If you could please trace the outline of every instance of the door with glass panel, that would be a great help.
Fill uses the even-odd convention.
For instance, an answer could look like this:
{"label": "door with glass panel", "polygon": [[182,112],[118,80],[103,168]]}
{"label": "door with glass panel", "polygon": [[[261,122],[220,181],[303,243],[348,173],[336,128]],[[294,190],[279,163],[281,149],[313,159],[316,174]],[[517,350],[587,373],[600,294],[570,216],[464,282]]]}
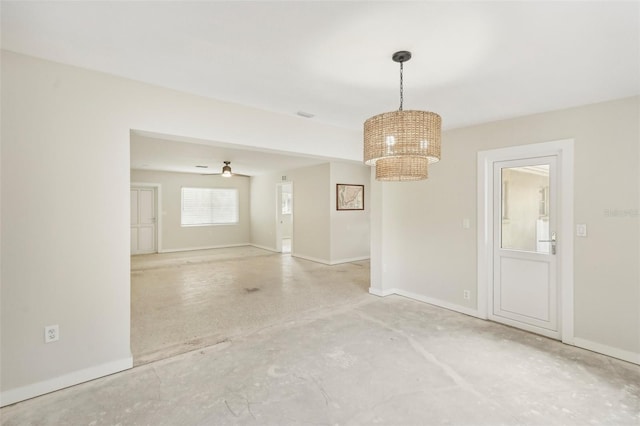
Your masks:
{"label": "door with glass panel", "polygon": [[557,211],[556,156],[547,156],[498,162],[494,162],[494,251],[493,286],[491,319],[554,338],[559,338],[559,313],[557,271]]}

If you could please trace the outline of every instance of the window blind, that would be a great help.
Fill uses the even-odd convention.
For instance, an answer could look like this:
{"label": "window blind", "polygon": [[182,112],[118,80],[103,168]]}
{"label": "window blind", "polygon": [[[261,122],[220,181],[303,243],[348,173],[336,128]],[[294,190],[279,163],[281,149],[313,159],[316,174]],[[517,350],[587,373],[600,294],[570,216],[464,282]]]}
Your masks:
{"label": "window blind", "polygon": [[185,226],[198,225],[231,224],[238,222],[238,193],[237,189],[220,188],[188,188],[186,187],[182,189],[182,202],[181,225]]}

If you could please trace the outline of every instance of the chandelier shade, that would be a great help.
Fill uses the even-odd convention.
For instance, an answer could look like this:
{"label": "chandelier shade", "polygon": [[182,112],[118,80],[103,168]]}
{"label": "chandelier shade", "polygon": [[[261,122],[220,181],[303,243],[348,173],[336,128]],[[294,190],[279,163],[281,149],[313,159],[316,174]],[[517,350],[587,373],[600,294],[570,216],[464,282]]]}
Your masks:
{"label": "chandelier shade", "polygon": [[416,157],[424,157],[429,164],[440,160],[441,152],[441,118],[437,113],[413,110],[403,110],[383,113],[372,117],[364,122],[364,160],[367,165],[376,165],[379,159],[392,158],[407,156]]}
{"label": "chandelier shade", "polygon": [[402,156],[400,157],[388,157],[379,159],[376,163],[376,180],[381,181],[414,181],[427,179],[428,175],[428,159],[422,156]]}
{"label": "chandelier shade", "polygon": [[442,118],[437,114],[432,112],[413,110],[403,110],[404,93],[403,88],[403,64],[413,56],[410,51],[398,51],[393,54],[392,60],[400,64],[400,106],[398,111],[387,112],[373,116],[366,120],[364,124],[364,160],[365,164],[376,167],[376,179],[383,181],[405,181],[422,180],[428,177],[428,165],[439,161],[441,157],[441,128]]}

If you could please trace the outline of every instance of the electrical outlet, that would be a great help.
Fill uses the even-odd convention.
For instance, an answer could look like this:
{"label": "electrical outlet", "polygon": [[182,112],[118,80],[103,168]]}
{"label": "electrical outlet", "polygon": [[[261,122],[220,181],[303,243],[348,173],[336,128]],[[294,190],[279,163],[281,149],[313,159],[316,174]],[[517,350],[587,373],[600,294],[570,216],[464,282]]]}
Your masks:
{"label": "electrical outlet", "polygon": [[467,300],[471,299],[470,298],[470,291],[468,290],[464,290],[463,293],[463,298]]}
{"label": "electrical outlet", "polygon": [[47,326],[46,325],[44,334],[45,342],[45,343],[49,343],[54,342],[59,340],[59,326],[57,325],[50,325],[52,326]]}

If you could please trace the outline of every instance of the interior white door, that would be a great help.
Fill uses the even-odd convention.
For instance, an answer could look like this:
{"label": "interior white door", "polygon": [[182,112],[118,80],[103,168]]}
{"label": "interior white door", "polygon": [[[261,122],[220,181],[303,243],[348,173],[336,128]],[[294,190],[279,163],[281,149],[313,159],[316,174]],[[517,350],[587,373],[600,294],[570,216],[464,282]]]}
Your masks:
{"label": "interior white door", "polygon": [[557,207],[558,188],[556,176],[556,156],[541,157],[495,162],[493,178],[494,188],[494,236],[492,310],[489,314],[490,319],[554,338],[560,339],[558,319],[559,315],[556,235],[558,234]]}
{"label": "interior white door", "polygon": [[156,203],[155,188],[141,188],[131,187],[131,254],[156,253]]}

